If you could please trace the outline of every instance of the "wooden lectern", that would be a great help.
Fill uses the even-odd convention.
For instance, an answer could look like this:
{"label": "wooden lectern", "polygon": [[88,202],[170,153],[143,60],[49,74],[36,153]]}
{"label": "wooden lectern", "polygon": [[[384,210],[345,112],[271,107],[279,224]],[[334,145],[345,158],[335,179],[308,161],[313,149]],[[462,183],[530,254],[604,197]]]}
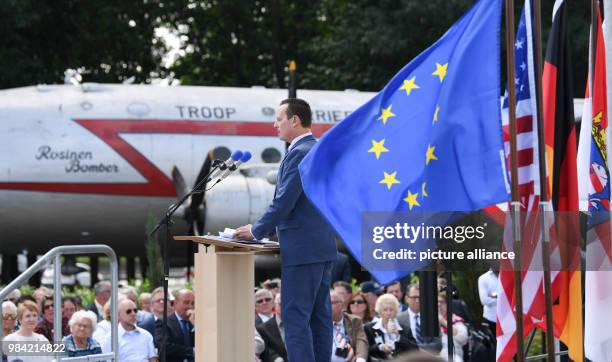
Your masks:
{"label": "wooden lectern", "polygon": [[195,303],[195,362],[238,362],[253,361],[255,349],[254,344],[255,317],[254,308],[254,253],[278,254],[279,250],[278,243],[268,244],[246,244],[209,235],[207,236],[177,236],[173,239],[193,241],[198,244],[198,251],[194,258],[195,277],[194,281]]}

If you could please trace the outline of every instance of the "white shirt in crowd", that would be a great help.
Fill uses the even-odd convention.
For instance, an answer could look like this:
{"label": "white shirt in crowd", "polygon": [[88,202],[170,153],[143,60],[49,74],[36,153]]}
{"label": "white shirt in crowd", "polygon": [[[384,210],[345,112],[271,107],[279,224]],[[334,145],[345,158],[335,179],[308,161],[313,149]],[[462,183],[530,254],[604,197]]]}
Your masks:
{"label": "white shirt in crowd", "polygon": [[[342,347],[339,344],[338,334],[340,334],[346,339],[347,334],[344,325],[344,317],[338,322],[333,321],[333,334],[332,353],[331,362],[345,362],[346,360],[345,358],[335,355],[336,348]],[[354,362],[365,362],[367,361],[359,356]],[[353,341],[346,341],[352,346]],[[353,351],[355,352],[354,346]]]}
{"label": "white shirt in crowd", "polygon": [[258,315],[261,319],[263,324],[264,323],[266,322],[274,315],[270,315],[270,316],[264,314],[258,313]]}
{"label": "white shirt in crowd", "polygon": [[[19,335],[15,332],[6,336],[3,341],[4,348],[8,348],[7,345],[8,342],[42,342],[49,343],[46,337],[42,335],[37,333],[33,333],[33,335],[27,337]],[[45,356],[36,355],[34,356],[28,356],[12,355],[7,357],[8,362],[45,362],[53,360],[53,355]]]}
{"label": "white shirt in crowd", "polygon": [[[119,323],[118,330],[118,361],[143,362],[148,362],[151,358],[158,357],[153,343],[153,338],[149,332],[137,326],[133,331],[126,331]],[[112,351],[111,333],[109,333],[101,344],[101,346],[103,353],[111,353]]]}
{"label": "white shirt in crowd", "polygon": [[480,276],[478,280],[478,287],[480,300],[483,306],[483,317],[487,320],[494,323],[496,322],[496,316],[497,298],[493,298],[491,295],[495,294],[496,296],[498,293],[498,289],[499,283],[498,276],[491,270],[490,270]]}
{"label": "white shirt in crowd", "polygon": [[98,323],[95,331],[93,332],[92,337],[95,340],[99,343],[100,343],[105,340],[105,339],[110,332],[111,330],[111,322],[107,320],[103,320]]}

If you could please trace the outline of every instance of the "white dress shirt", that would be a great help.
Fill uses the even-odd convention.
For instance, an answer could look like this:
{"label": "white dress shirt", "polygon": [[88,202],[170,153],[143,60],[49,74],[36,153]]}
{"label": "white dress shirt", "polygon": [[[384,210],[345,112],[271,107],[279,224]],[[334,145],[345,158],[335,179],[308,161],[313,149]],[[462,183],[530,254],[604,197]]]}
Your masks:
{"label": "white dress shirt", "polygon": [[312,132],[307,132],[293,139],[289,146],[288,151],[290,151],[295,145],[298,141],[308,136],[312,136]]}
{"label": "white dress shirt", "polygon": [[[126,331],[120,323],[118,326],[118,361],[143,362],[148,362],[151,358],[158,357],[153,342],[153,338],[149,332],[137,326],[134,330]],[[112,351],[111,333],[109,333],[101,345],[103,353],[111,353]]]}
{"label": "white dress shirt", "polygon": [[494,323],[496,322],[496,314],[497,298],[490,297],[492,293],[498,294],[499,282],[498,276],[492,271],[490,270],[478,277],[478,287],[480,300],[483,306],[483,317],[487,320]]}

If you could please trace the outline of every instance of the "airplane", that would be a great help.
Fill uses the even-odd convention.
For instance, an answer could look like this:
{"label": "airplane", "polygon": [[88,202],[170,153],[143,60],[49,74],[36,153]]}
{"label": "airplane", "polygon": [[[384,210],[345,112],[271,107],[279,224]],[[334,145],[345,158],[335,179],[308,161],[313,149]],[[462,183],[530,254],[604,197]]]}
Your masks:
{"label": "airplane", "polygon": [[[225,159],[235,150],[251,151],[252,159],[243,168],[204,194],[206,209],[198,220],[202,232],[216,233],[226,227],[234,227],[256,221],[273,197],[275,172],[285,151],[285,143],[279,140],[273,125],[276,107],[287,95],[287,90],[259,87],[243,88],[188,86],[164,86],[84,83],[69,85],[42,85],[0,90],[0,234],[0,253],[6,261],[27,248],[29,255],[41,254],[58,245],[102,243],[111,246],[119,256],[140,256],[144,254],[145,226],[151,215],[158,220],[184,189],[194,185],[199,173],[206,171],[206,160]],[[298,96],[307,100],[313,109],[313,132],[317,137],[375,95],[369,92],[300,90]],[[175,216],[173,235],[183,235],[194,230],[188,223],[179,222],[188,206]],[[202,210],[201,201],[193,197],[190,205]]]}

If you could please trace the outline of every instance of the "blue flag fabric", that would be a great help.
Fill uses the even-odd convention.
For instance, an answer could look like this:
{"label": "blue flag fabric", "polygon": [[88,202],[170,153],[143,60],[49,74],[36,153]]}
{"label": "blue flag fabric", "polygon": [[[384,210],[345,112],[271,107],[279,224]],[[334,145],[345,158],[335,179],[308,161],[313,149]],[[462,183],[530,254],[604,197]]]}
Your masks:
{"label": "blue flag fabric", "polygon": [[[501,0],[481,0],[434,44],[399,71],[381,92],[326,133],[300,164],[300,172],[305,193],[333,227],[356,259],[361,262],[361,216],[363,212],[382,211],[468,211],[508,200],[508,185],[504,166],[503,141],[500,110],[500,34]],[[405,275],[407,271],[379,271],[369,270],[380,283],[386,283]]]}

